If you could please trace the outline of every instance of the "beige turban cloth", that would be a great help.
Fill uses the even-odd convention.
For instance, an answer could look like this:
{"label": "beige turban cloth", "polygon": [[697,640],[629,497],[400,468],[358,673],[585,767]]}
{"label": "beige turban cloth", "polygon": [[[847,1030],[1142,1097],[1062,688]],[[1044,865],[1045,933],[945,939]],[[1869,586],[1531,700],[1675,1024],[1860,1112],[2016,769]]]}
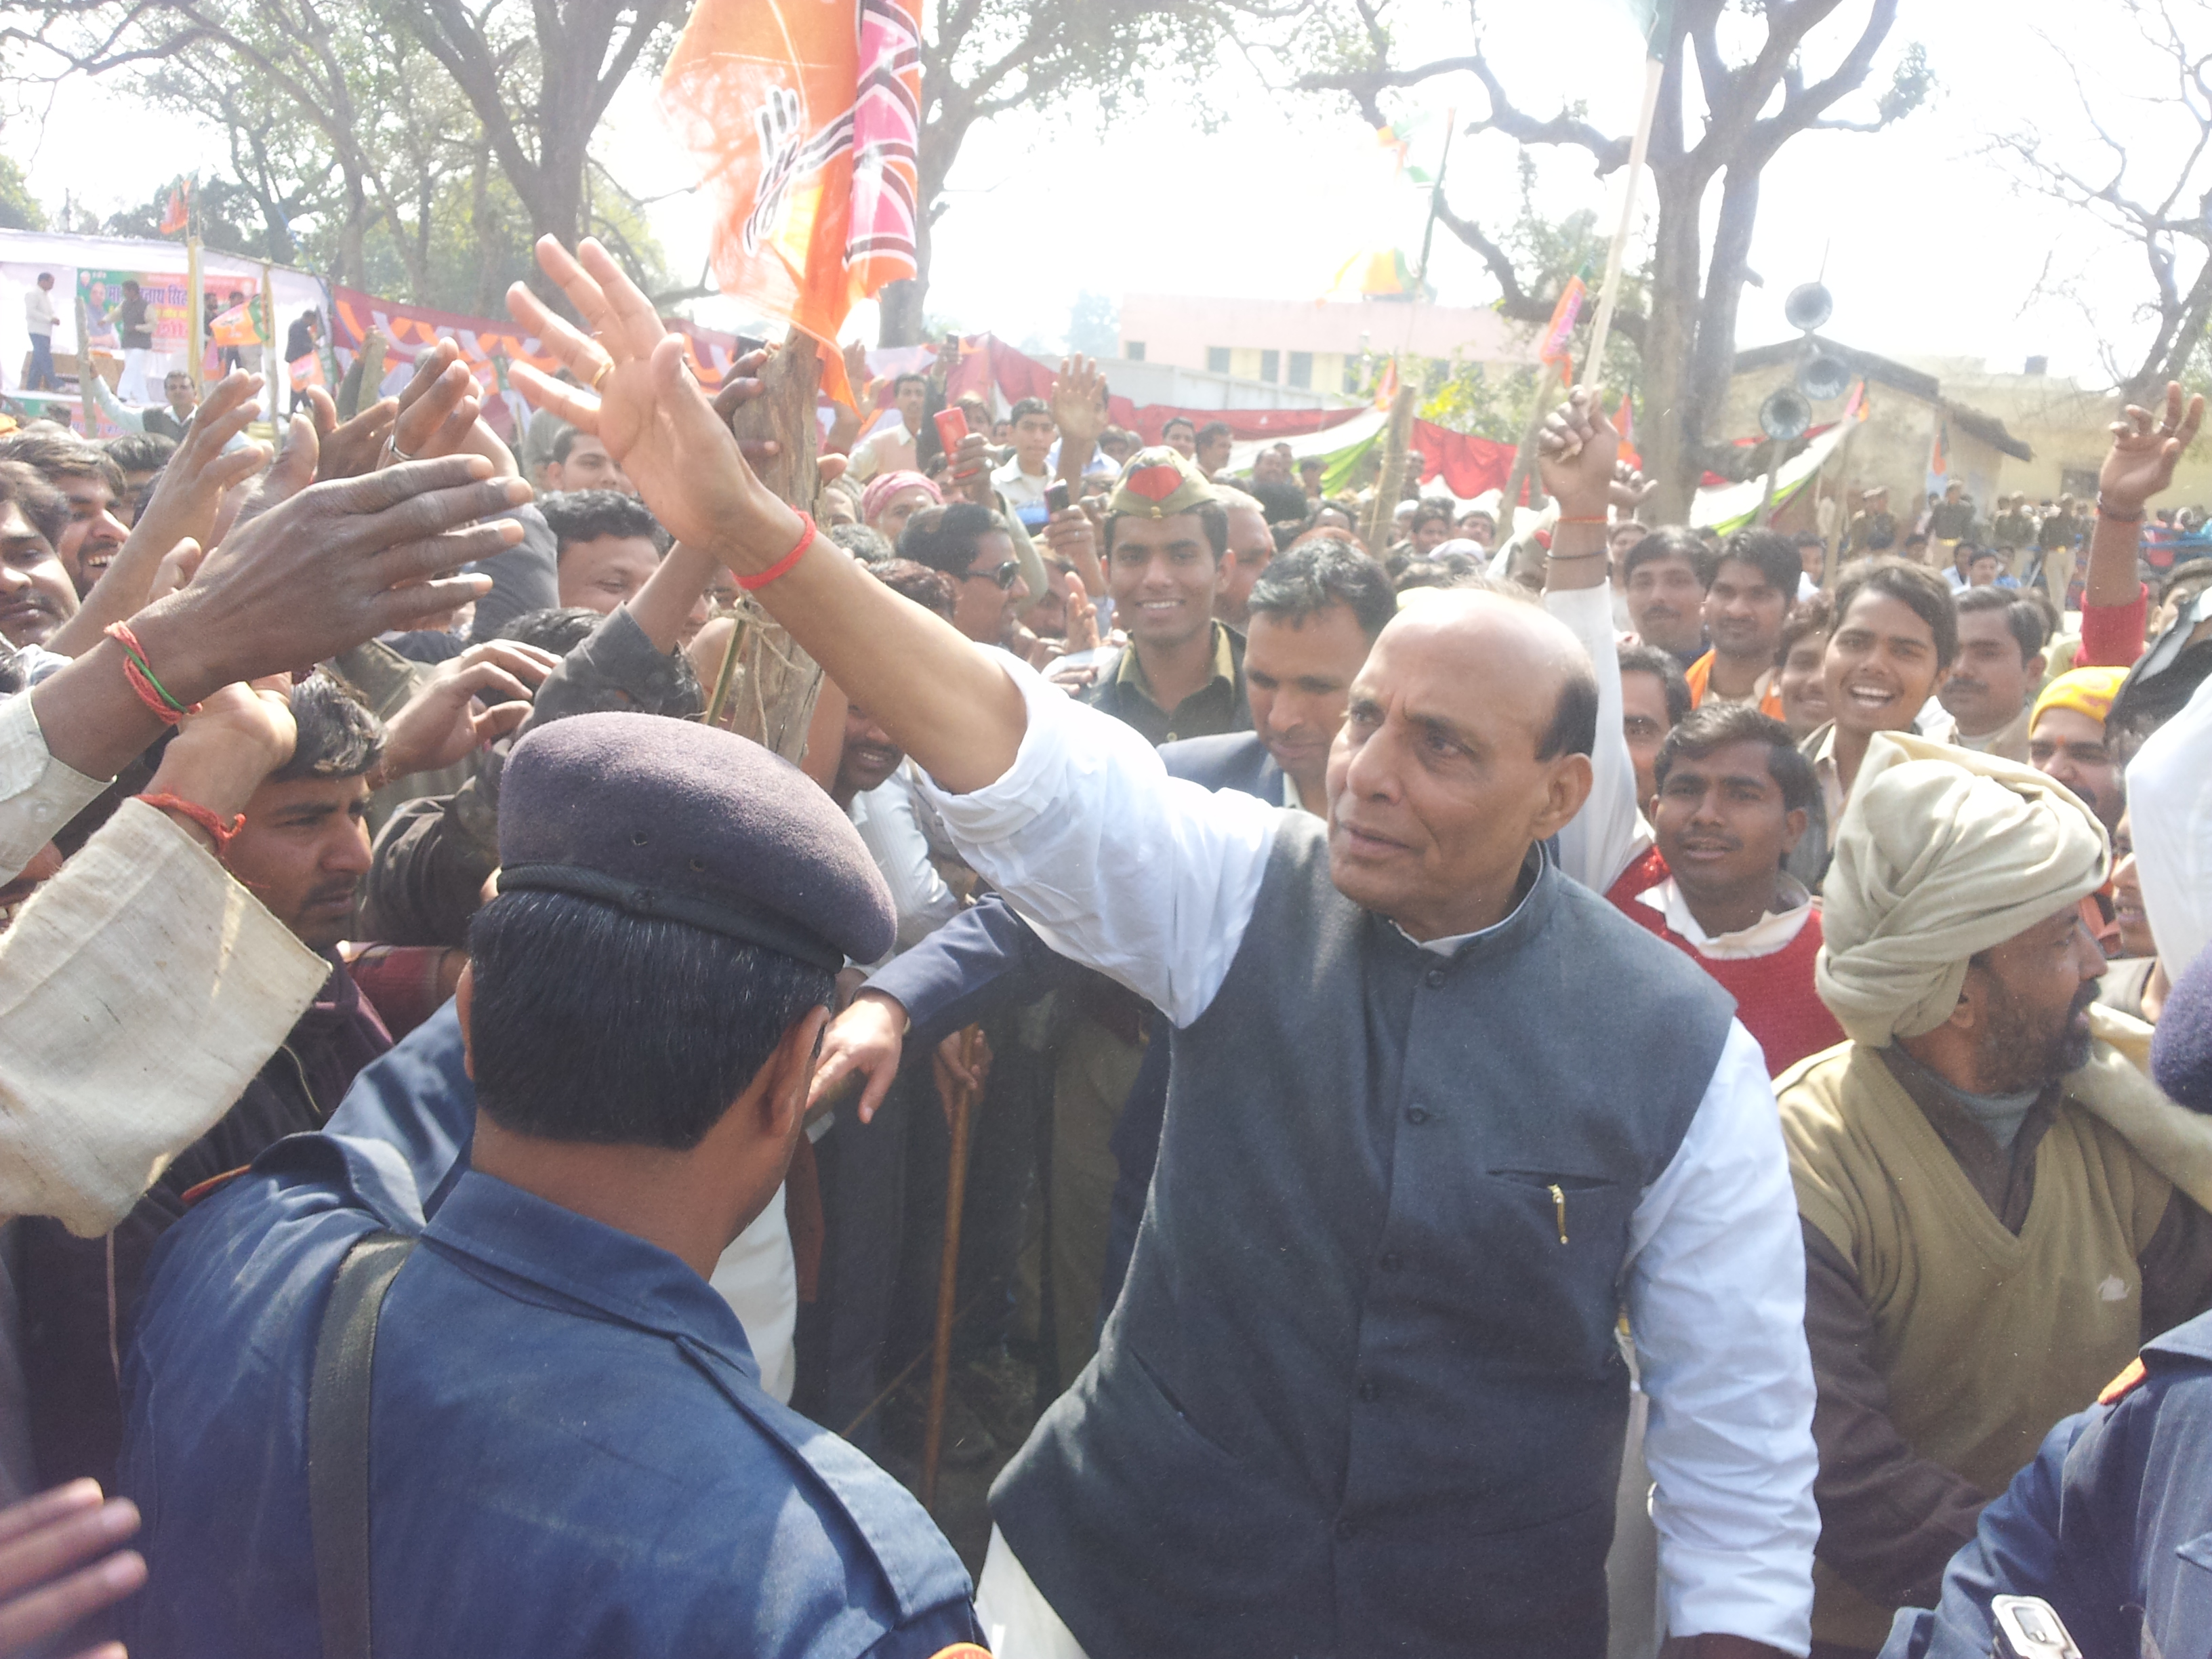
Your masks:
{"label": "beige turban cloth", "polygon": [[2089,809],[2063,787],[2031,768],[1907,734],[1875,734],[1834,836],[1834,857],[1823,889],[1823,945],[1814,969],[1818,993],[1852,1039],[1877,1047],[1937,1029],[1956,1006],[1970,957],[2019,934],[2101,887],[2108,875],[2109,849],[2104,830]]}

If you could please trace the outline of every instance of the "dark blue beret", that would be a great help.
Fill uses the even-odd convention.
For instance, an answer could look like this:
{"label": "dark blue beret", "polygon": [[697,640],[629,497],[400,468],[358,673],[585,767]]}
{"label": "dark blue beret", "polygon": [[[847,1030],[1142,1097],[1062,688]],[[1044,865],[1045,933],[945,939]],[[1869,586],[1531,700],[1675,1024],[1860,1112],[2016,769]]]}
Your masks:
{"label": "dark blue beret", "polygon": [[826,793],[792,765],[753,742],[704,725],[629,713],[591,713],[542,726],[516,744],[504,763],[499,815],[500,890],[557,890],[605,902],[637,915],[676,921],[763,946],[835,971],[847,959],[878,960],[893,944],[896,918],[889,890],[854,828]]}
{"label": "dark blue beret", "polygon": [[2212,946],[2208,946],[2176,977],[2161,1012],[2152,1048],[2152,1073],[2160,1089],[2178,1103],[2200,1113],[2212,1114]]}

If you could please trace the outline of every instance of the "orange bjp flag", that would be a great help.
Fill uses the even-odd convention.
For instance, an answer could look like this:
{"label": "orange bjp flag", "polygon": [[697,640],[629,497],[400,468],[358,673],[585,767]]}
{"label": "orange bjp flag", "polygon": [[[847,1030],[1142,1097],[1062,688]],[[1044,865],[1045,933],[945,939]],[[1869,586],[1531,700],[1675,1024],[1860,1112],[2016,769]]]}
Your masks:
{"label": "orange bjp flag", "polygon": [[704,183],[717,211],[711,260],[721,290],[819,341],[823,388],[842,402],[852,402],[836,339],[854,300],[872,295],[889,282],[916,276],[917,156],[921,69],[919,0],[700,0],[674,51],[661,88],[661,106],[682,142],[707,165]]}

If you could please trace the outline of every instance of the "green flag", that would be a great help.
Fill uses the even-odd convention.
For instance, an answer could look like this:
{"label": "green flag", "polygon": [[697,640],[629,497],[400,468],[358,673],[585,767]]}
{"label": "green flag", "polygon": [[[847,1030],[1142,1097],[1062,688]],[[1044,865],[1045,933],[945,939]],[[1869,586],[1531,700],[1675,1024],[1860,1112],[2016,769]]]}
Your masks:
{"label": "green flag", "polygon": [[1673,0],[1622,0],[1622,4],[1645,40],[1648,56],[1656,58],[1664,57],[1671,42]]}

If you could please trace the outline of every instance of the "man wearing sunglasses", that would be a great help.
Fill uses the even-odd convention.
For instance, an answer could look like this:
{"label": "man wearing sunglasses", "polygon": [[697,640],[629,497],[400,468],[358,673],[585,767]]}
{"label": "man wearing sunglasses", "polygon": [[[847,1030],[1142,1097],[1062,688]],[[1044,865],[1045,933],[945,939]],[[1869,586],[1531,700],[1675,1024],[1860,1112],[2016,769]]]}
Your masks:
{"label": "man wearing sunglasses", "polygon": [[1017,617],[1030,599],[1029,586],[1023,578],[1006,520],[997,513],[971,502],[957,502],[945,507],[924,508],[910,519],[896,545],[899,555],[951,577],[957,593],[952,624],[970,640],[989,646],[1005,646],[1012,632]]}

